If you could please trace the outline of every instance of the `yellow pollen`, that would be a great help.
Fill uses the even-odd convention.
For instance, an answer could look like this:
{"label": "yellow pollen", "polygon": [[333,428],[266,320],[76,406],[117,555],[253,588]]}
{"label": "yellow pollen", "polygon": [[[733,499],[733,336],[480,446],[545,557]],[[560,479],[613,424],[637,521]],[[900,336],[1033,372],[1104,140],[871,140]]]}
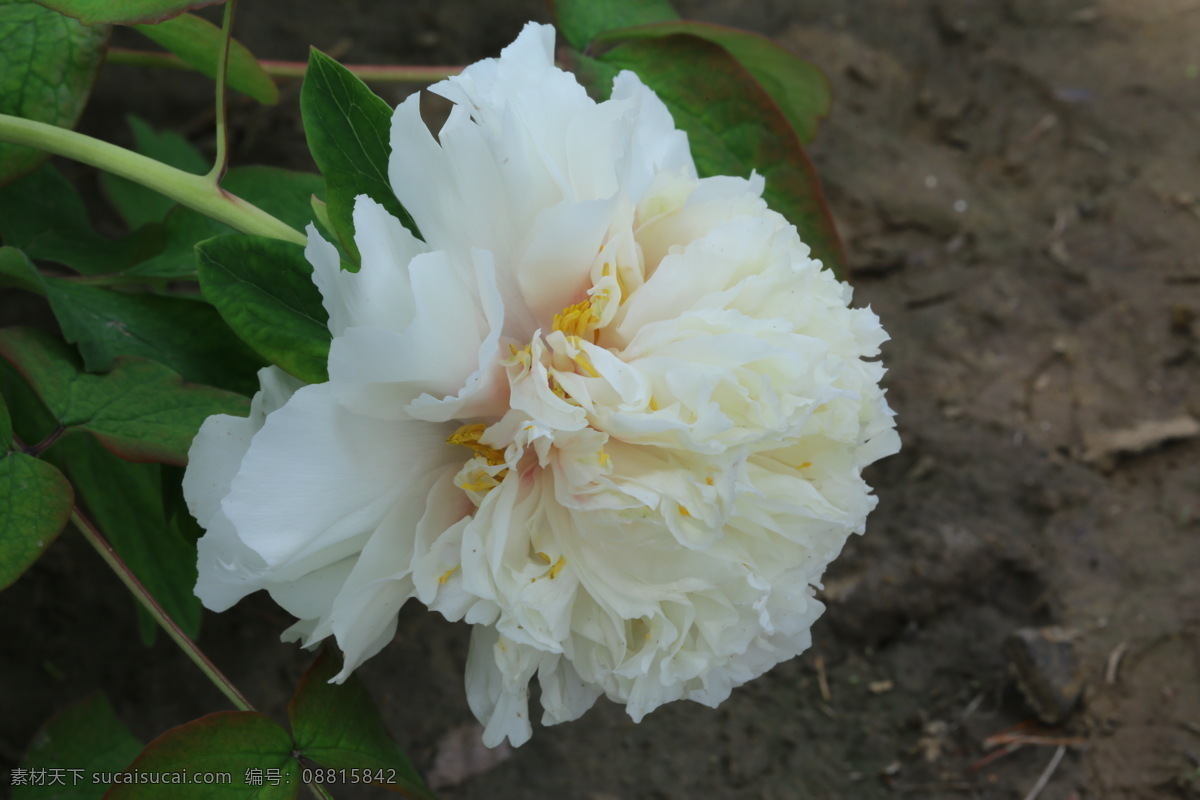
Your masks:
{"label": "yellow pollen", "polygon": [[812,466],[812,462],[806,461],[804,462],[798,466],[798,469],[804,469],[808,468]]}
{"label": "yellow pollen", "polygon": [[438,581],[439,585],[444,585],[455,572],[459,570],[460,566],[456,566],[444,572],[439,578]]}
{"label": "yellow pollen", "polygon": [[555,315],[553,322],[553,330],[560,331],[569,336],[583,336],[588,330],[589,326],[595,323],[598,319],[592,308],[592,303],[590,299],[567,307],[561,312]]}
{"label": "yellow pollen", "polygon": [[649,401],[649,407],[651,411],[656,411],[660,409],[655,399],[652,395]]}
{"label": "yellow pollen", "polygon": [[485,493],[494,488],[507,474],[509,470],[503,470],[494,477],[495,483],[486,481],[489,476],[481,471],[476,473],[479,479],[478,481],[471,483],[464,483],[459,487],[466,491]]}
{"label": "yellow pollen", "polygon": [[560,556],[556,563],[549,569],[549,577],[551,580],[555,579],[566,563],[565,556]]}
{"label": "yellow pollen", "polygon": [[681,504],[680,503],[679,507],[679,512],[681,516],[688,517],[690,518],[692,516],[686,507]]}
{"label": "yellow pollen", "polygon": [[715,482],[713,477],[710,476],[705,478],[705,481],[706,485],[712,486]]}
{"label": "yellow pollen", "polygon": [[485,431],[487,426],[480,423],[463,425],[447,438],[447,443],[454,445],[461,445],[469,448],[479,456],[483,457],[487,460],[488,464],[493,466],[506,463],[503,451],[497,449],[481,443],[479,440]]}

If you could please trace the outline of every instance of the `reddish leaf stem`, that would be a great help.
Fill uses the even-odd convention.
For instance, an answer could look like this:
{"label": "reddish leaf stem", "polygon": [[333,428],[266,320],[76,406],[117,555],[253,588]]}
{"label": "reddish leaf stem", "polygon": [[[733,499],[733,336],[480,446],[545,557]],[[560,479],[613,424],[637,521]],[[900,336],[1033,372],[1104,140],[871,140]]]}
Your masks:
{"label": "reddish leaf stem", "polygon": [[41,441],[33,445],[29,446],[25,445],[14,435],[13,440],[22,451],[28,455],[36,457],[42,452],[49,448],[53,443],[59,439],[66,430],[65,426],[59,425],[56,429]]}
{"label": "reddish leaf stem", "polygon": [[208,678],[231,702],[239,710],[254,711],[249,701],[184,632],[156,600],[105,539],[97,527],[80,510],[77,505],[72,508],[71,520],[137,599]]}
{"label": "reddish leaf stem", "polygon": [[[379,65],[345,64],[346,68],[364,81],[395,82],[434,82],[460,73],[465,68],[460,66],[398,65]],[[115,47],[108,49],[107,60],[111,63],[190,71],[195,69],[174,54]],[[304,62],[269,60],[259,60],[259,64],[268,75],[275,78],[302,78],[308,65]]]}

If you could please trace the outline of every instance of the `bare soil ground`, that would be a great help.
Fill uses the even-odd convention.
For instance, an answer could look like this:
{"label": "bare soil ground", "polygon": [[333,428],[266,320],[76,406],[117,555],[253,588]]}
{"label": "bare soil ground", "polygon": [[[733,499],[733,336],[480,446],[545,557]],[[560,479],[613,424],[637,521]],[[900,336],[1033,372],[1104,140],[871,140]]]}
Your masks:
{"label": "bare soil ground", "polygon": [[[870,474],[881,500],[866,536],[850,542],[825,584],[829,610],[815,628],[813,650],[739,690],[718,710],[675,703],[636,725],[605,700],[578,722],[543,730],[495,768],[442,790],[445,798],[577,798],[587,800],[710,798],[1026,798],[1058,750],[1067,749],[1040,793],[1041,800],[1200,798],[1200,443],[1191,430],[1200,411],[1200,5],[1187,0],[766,0],[679,0],[685,15],[758,30],[822,66],[834,83],[837,105],[812,150],[852,259],[857,302],[872,304],[894,339],[885,352],[889,391],[905,446]],[[88,549],[68,533],[39,565],[0,598],[0,768],[12,765],[48,713],[94,690],[104,690],[136,733],[145,738],[225,705],[166,641],[142,648],[128,598]],[[343,0],[333,3],[243,4],[239,35],[262,57],[303,59],[309,43],[355,62],[462,63],[498,52],[526,19],[548,18],[540,3],[419,2],[380,4]],[[399,740],[423,770],[433,769],[439,739],[472,720],[461,687],[467,630],[410,606],[395,643],[361,670]],[[309,656],[273,640],[290,620],[266,600],[256,599],[207,620],[201,643],[263,709],[279,715]],[[102,78],[84,126],[116,139],[126,110],[206,140],[205,83],[113,67]],[[1083,682],[1082,702],[1056,728],[1041,724],[1015,683],[1002,642],[1019,628],[1062,627]],[[238,106],[235,160],[307,167],[293,86],[276,110]],[[1068,668],[1039,675],[1052,685],[1071,682]],[[397,102],[405,90],[385,86],[380,92]]]}

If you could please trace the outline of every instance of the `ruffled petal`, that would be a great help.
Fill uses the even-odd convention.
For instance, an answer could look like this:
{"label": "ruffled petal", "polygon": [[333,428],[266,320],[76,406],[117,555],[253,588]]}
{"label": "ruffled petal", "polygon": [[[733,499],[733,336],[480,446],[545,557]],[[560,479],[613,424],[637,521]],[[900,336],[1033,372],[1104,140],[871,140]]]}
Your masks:
{"label": "ruffled petal", "polygon": [[[389,511],[427,471],[452,462],[456,453],[445,441],[454,426],[381,419],[349,411],[337,402],[336,385],[323,384],[303,387],[281,408],[269,417],[252,442],[221,506],[245,543],[273,567],[300,559],[376,528]],[[270,499],[288,496],[287,504],[270,503]]]}

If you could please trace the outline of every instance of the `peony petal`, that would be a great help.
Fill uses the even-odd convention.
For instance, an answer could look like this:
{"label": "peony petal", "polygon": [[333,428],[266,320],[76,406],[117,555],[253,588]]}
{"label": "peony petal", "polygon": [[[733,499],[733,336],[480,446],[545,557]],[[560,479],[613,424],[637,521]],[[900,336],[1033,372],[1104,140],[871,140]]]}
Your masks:
{"label": "peony petal", "polygon": [[[382,420],[349,411],[338,404],[332,383],[302,387],[281,409],[270,415],[252,442],[222,507],[244,542],[274,567],[322,550],[376,528],[388,512],[427,471],[456,460],[457,452],[444,442],[454,426]],[[290,497],[288,504],[281,506],[264,501],[270,497]]]}
{"label": "peony petal", "polygon": [[464,276],[442,252],[418,256],[411,264],[411,292],[418,309],[402,332],[373,327],[352,327],[332,343],[329,365],[331,381],[344,385],[340,397],[348,408],[396,420],[406,415],[435,422],[502,412],[506,394],[499,389],[504,376],[498,359],[506,314],[489,253],[472,251],[473,269]]}
{"label": "peony petal", "polygon": [[228,493],[229,487],[254,434],[261,428],[266,416],[281,407],[303,383],[272,365],[259,371],[258,376],[261,387],[252,400],[250,414],[245,418],[222,415],[211,416],[203,423],[189,450],[189,468],[183,478],[183,491],[189,510],[203,525],[219,511],[221,499]]}

